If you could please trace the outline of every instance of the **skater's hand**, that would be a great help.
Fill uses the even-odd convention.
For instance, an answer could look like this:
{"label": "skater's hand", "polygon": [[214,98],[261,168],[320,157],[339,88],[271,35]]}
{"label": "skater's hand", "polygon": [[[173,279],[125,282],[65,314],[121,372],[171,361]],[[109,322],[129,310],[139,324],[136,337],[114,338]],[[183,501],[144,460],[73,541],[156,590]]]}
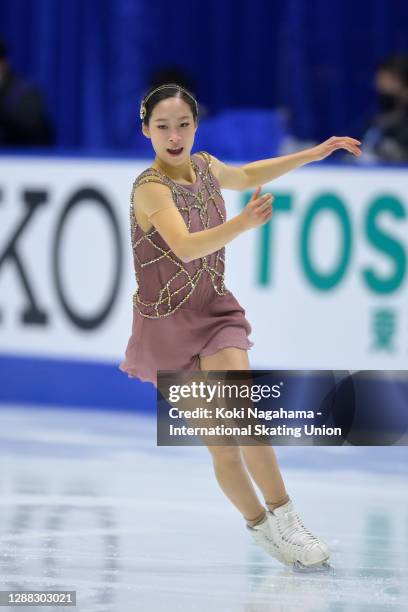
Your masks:
{"label": "skater's hand", "polygon": [[319,161],[329,156],[335,151],[339,149],[344,149],[356,156],[360,156],[362,152],[358,146],[362,144],[360,141],[350,137],[339,137],[333,136],[319,145],[312,148],[310,150],[312,161]]}
{"label": "skater's hand", "polygon": [[270,193],[260,196],[261,186],[258,186],[242,213],[241,215],[245,229],[251,229],[266,223],[272,217],[272,202],[274,198]]}

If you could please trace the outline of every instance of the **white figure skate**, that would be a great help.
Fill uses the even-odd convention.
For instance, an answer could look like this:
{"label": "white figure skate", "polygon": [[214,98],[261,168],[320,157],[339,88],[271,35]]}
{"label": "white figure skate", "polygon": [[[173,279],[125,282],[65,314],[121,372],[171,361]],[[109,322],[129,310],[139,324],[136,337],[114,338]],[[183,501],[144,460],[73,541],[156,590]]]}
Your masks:
{"label": "white figure skate", "polygon": [[247,526],[256,543],[283,564],[291,566],[296,571],[332,571],[333,567],[328,562],[330,555],[329,550],[326,544],[306,529],[294,508],[293,504],[290,499],[286,504],[277,508],[273,511],[267,511],[267,520],[263,524],[252,527]]}
{"label": "white figure skate", "polygon": [[247,524],[246,526],[255,542],[259,547],[282,563],[284,563],[284,558],[278,546],[273,537],[271,526],[271,520],[269,516],[268,510],[266,510],[266,520],[262,523],[252,527]]}

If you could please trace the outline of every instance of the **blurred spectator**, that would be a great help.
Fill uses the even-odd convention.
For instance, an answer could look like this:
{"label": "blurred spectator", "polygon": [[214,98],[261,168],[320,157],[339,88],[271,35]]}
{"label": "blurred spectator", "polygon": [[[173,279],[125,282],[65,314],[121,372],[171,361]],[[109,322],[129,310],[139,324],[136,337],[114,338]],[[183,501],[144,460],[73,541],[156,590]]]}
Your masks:
{"label": "blurred spectator", "polygon": [[53,138],[51,126],[46,114],[41,95],[38,89],[15,73],[9,63],[6,46],[0,39],[0,146],[5,147],[48,146],[53,145]]}
{"label": "blurred spectator", "polygon": [[368,128],[362,138],[363,143],[362,148],[366,156],[375,159],[392,162],[403,162],[408,161],[408,56],[395,55],[387,58],[377,67],[374,84],[376,89],[379,112],[372,117]]}

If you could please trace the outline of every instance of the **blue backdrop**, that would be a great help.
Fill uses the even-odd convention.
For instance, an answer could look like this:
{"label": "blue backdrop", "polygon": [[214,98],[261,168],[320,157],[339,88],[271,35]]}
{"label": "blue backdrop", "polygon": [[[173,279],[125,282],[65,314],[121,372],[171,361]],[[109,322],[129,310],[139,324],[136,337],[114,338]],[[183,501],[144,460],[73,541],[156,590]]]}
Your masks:
{"label": "blue backdrop", "polygon": [[42,86],[57,129],[58,141],[65,147],[103,147],[129,149],[135,145],[135,134],[139,129],[138,111],[139,99],[153,70],[168,64],[177,64],[189,73],[196,85],[196,93],[212,114],[229,107],[247,107],[268,108],[281,105],[289,110],[292,132],[300,138],[323,139],[333,134],[355,131],[360,122],[373,106],[372,75],[376,63],[392,51],[408,51],[408,3],[404,0],[285,0],[208,0],[200,2],[189,0],[163,0],[150,3],[145,0],[0,0],[0,36],[8,41],[14,66]]}

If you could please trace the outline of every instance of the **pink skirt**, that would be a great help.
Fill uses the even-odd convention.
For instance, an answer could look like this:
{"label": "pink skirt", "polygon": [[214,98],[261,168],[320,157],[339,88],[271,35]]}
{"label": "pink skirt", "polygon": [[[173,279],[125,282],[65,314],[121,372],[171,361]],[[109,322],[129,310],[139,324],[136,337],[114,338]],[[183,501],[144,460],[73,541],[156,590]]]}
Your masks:
{"label": "pink skirt", "polygon": [[128,342],[124,359],[118,367],[131,378],[137,378],[145,382],[152,382],[157,388],[157,370],[200,370],[200,358],[214,353],[226,347],[235,347],[248,350],[255,344],[247,338],[253,329],[245,316],[245,311],[229,290],[225,295],[221,296],[215,293],[213,299],[201,310],[189,306],[181,307],[168,317],[153,319],[143,317],[134,307],[133,316],[132,334]]}

